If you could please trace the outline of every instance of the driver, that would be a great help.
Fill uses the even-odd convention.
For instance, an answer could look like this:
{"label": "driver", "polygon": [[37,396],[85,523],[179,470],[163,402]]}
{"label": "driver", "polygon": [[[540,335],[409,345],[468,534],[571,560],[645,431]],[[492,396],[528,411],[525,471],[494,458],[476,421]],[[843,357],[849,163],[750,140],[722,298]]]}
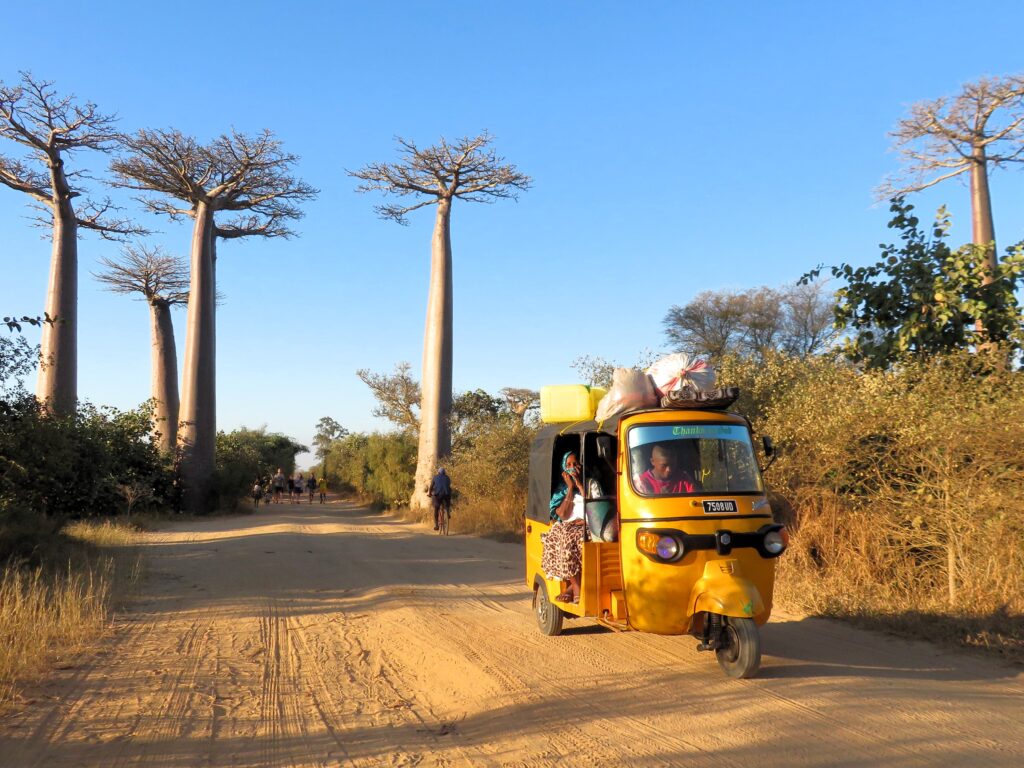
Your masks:
{"label": "driver", "polygon": [[676,451],[670,446],[657,442],[653,447],[650,459],[650,468],[641,474],[638,480],[638,489],[643,493],[650,495],[689,493],[697,491],[697,483],[692,473],[682,468]]}

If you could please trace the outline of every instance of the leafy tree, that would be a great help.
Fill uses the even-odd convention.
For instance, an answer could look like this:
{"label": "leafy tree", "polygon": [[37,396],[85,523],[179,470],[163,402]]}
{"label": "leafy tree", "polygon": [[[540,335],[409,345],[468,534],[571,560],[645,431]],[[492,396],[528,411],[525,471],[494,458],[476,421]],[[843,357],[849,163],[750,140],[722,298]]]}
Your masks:
{"label": "leafy tree", "polygon": [[333,418],[324,416],[318,422],[313,441],[316,455],[321,460],[321,475],[326,476],[328,471],[327,458],[332,443],[348,435],[349,431],[343,427]]}
{"label": "leafy tree", "polygon": [[38,346],[30,345],[22,335],[12,337],[0,337],[0,399],[10,399],[25,395],[23,382],[24,378],[34,369],[38,359]]}
{"label": "leafy tree", "polygon": [[233,509],[240,499],[248,493],[256,478],[269,478],[280,467],[287,476],[295,472],[295,459],[297,454],[307,451],[307,447],[282,434],[267,432],[265,427],[250,430],[244,427],[230,432],[217,432],[217,467],[215,486],[221,505]]}
{"label": "leafy tree", "polygon": [[698,294],[687,304],[670,308],[663,321],[666,335],[671,346],[680,351],[707,356],[716,360],[732,353],[762,359],[771,352],[780,351],[803,357],[823,351],[835,339],[832,305],[821,283],[809,283],[777,288],[762,287],[741,291],[705,291]]}
{"label": "leafy tree", "polygon": [[[1015,292],[1024,269],[1024,250],[1019,246],[1009,250],[1008,255],[993,270],[984,246],[970,244],[953,251],[946,242],[951,216],[941,207],[930,235],[920,229],[912,206],[898,198],[892,202],[890,228],[900,230],[902,244],[883,246],[881,259],[873,265],[856,268],[844,263],[830,268],[832,275],[846,283],[837,293],[836,323],[848,325],[852,333],[846,345],[847,355],[874,367],[887,367],[907,356],[925,356],[995,343],[1019,350],[1021,342],[1022,318]],[[814,270],[805,277],[815,278],[819,270]]]}
{"label": "leafy tree", "polygon": [[148,501],[161,505],[173,502],[173,488],[170,462],[160,454],[150,437],[151,411],[147,407],[125,412],[82,404],[73,416],[63,417],[50,414],[40,402],[30,396],[0,402],[0,517],[7,512],[27,512],[57,520],[68,518],[119,513],[126,508],[123,487],[146,487]]}
{"label": "leafy tree", "polygon": [[376,503],[388,506],[407,503],[412,493],[416,458],[416,438],[412,433],[405,431],[387,433],[357,433],[349,434],[332,443],[329,454],[330,465],[335,469],[330,479],[337,485],[343,486]]}
{"label": "leafy tree", "polygon": [[[194,512],[207,512],[215,462],[216,438],[215,312],[216,304],[215,268],[217,239],[291,236],[290,223],[303,215],[298,205],[314,197],[317,191],[290,174],[298,158],[285,152],[269,130],[252,136],[234,132],[217,138],[205,145],[175,130],[142,130],[123,140],[130,154],[111,163],[117,186],[156,194],[144,202],[151,211],[176,219],[190,218],[193,222],[189,299],[185,348],[179,438],[186,508]],[[230,218],[218,221],[218,213]]]}
{"label": "leafy tree", "polygon": [[20,154],[11,156],[0,154],[0,184],[28,195],[42,212],[41,223],[52,230],[52,254],[45,315],[58,321],[42,325],[41,360],[37,396],[57,415],[73,415],[77,398],[78,229],[90,229],[109,239],[144,232],[126,220],[110,216],[115,209],[108,200],[94,201],[81,197],[85,171],[68,169],[67,159],[83,150],[109,152],[118,144],[113,117],[101,113],[93,102],[80,103],[72,96],[58,96],[52,82],[35,79],[30,73],[22,72],[20,85],[9,86],[0,81],[0,140],[16,144]]}
{"label": "leafy tree", "polygon": [[414,435],[418,433],[420,422],[417,410],[421,400],[420,385],[410,375],[410,364],[404,361],[397,364],[392,375],[374,373],[366,369],[360,369],[355,373],[370,389],[378,402],[371,414],[377,417],[385,418],[400,429]]}
{"label": "leafy tree", "polygon": [[530,188],[531,179],[496,154],[491,145],[492,137],[485,132],[475,137],[466,137],[451,143],[442,138],[438,144],[423,148],[409,140],[398,138],[401,160],[396,163],[374,163],[349,174],[364,182],[356,189],[361,192],[378,191],[401,198],[412,197],[416,202],[386,204],[376,207],[380,216],[405,225],[408,212],[430,205],[437,206],[431,253],[431,271],[424,345],[423,376],[416,483],[413,506],[428,507],[426,488],[440,458],[449,454],[451,448],[450,415],[452,404],[452,257],[450,231],[451,207],[456,199],[474,202],[486,202],[517,197],[518,192]]}
{"label": "leafy tree", "polygon": [[119,260],[100,259],[106,270],[94,276],[114,293],[140,295],[150,307],[151,323],[151,390],[154,407],[154,425],[161,451],[169,455],[174,453],[176,447],[179,410],[176,349],[171,312],[173,306],[187,304],[189,282],[187,265],[183,259],[166,253],[160,249],[141,245],[136,247],[126,246]]}
{"label": "leafy tree", "polygon": [[503,399],[494,397],[480,388],[459,394],[454,398],[451,416],[451,427],[453,450],[457,449],[462,443],[471,442],[474,438],[474,434],[481,425],[512,416]]}
{"label": "leafy tree", "polygon": [[500,395],[505,399],[508,409],[518,417],[522,423],[526,423],[528,414],[540,408],[540,396],[538,391],[525,388],[507,387],[500,390]]}

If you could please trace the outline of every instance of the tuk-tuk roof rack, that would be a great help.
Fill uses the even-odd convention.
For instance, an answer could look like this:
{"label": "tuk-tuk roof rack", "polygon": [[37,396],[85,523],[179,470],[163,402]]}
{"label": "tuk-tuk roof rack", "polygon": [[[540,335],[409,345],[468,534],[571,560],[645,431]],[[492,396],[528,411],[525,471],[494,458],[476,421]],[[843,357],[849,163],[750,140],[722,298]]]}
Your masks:
{"label": "tuk-tuk roof rack", "polygon": [[740,396],[740,389],[736,387],[721,387],[707,392],[690,387],[682,389],[674,390],[661,398],[660,403],[662,408],[696,409],[713,410],[724,410],[733,404]]}

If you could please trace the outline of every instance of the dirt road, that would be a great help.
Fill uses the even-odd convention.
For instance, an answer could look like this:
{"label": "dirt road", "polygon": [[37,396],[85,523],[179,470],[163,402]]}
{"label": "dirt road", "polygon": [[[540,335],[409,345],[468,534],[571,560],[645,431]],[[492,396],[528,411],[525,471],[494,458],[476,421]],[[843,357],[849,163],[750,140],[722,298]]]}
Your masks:
{"label": "dirt road", "polygon": [[559,638],[544,638],[536,629],[524,583],[522,547],[459,536],[441,538],[422,527],[337,502],[329,505],[273,506],[254,516],[179,524],[147,538],[148,571],[140,596],[103,646],[41,688],[25,710],[0,721],[0,766],[364,766],[391,765],[575,766],[610,765],[676,766],[1020,766],[1024,760],[1024,672],[979,659],[855,630],[827,621],[779,616],[762,631],[766,654],[759,678],[738,683],[724,678],[710,654],[697,654],[694,639],[611,632],[577,621]]}

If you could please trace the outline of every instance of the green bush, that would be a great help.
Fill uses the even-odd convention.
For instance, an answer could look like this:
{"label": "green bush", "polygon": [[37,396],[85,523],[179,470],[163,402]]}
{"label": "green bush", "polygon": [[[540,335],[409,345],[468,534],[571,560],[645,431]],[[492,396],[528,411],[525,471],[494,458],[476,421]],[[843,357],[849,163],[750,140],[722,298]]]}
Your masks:
{"label": "green bush", "polygon": [[497,417],[478,422],[453,456],[449,473],[458,496],[454,519],[457,530],[504,535],[509,538],[520,535],[523,530],[528,480],[530,447],[537,430],[523,425],[519,419]]}
{"label": "green bush", "polygon": [[249,429],[244,427],[230,432],[219,432],[217,436],[217,459],[215,481],[215,490],[220,508],[234,510],[242,498],[248,496],[257,478],[267,483],[279,467],[287,477],[295,471],[295,455],[308,449],[285,435],[267,432],[265,428]]}
{"label": "green bush", "polygon": [[416,438],[407,432],[351,434],[333,442],[327,456],[327,463],[330,472],[329,485],[336,490],[348,490],[374,503],[390,507],[408,504],[413,490],[417,450]]}
{"label": "green bush", "polygon": [[84,404],[72,417],[60,418],[46,414],[31,395],[0,402],[0,517],[18,512],[58,519],[116,514],[169,503],[174,493],[172,468],[169,461],[161,456],[150,435],[150,409],[145,407],[125,412]]}

